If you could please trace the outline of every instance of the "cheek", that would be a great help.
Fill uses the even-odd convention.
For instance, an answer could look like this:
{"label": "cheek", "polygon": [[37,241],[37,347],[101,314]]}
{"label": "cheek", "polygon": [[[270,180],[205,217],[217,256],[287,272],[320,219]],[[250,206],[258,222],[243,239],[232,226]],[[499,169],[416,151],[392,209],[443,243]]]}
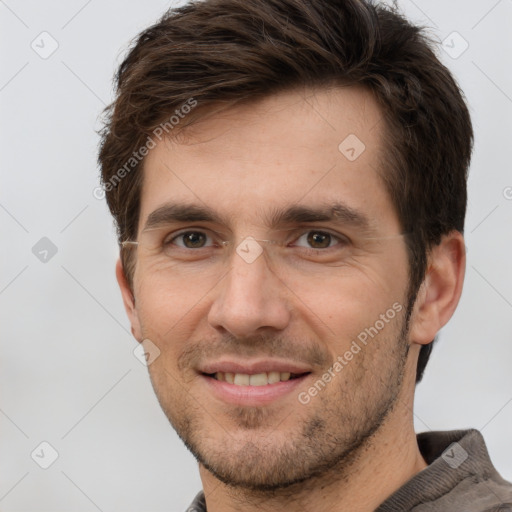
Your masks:
{"label": "cheek", "polygon": [[184,351],[193,331],[197,327],[198,318],[194,317],[195,309],[187,307],[186,303],[174,294],[168,292],[167,294],[155,294],[141,295],[138,306],[138,310],[143,338],[148,339],[155,344],[159,351],[159,355],[148,368],[154,388],[160,399],[165,401],[166,394],[172,396],[179,391],[178,382],[189,378],[188,374],[183,376],[177,366],[179,356]]}
{"label": "cheek", "polygon": [[190,318],[196,318],[204,308],[205,292],[211,287],[194,285],[189,281],[185,287],[182,281],[173,283],[167,279],[165,273],[157,273],[145,272],[143,277],[136,280],[136,305],[138,314],[145,331],[154,333],[159,337],[165,338],[171,336],[176,336],[175,331],[181,329],[183,324],[190,322]]}
{"label": "cheek", "polygon": [[[303,281],[299,288],[299,283],[293,283],[290,287],[295,293],[294,307],[298,324],[307,324],[333,360],[351,350],[353,342],[358,343],[364,352],[375,352],[367,349],[366,343],[371,343],[376,350],[382,345],[393,345],[400,329],[402,315],[401,311],[405,311],[405,296],[407,285],[406,272],[395,271],[384,273],[382,267],[376,268],[360,264],[350,275],[319,279],[310,279]],[[356,358],[362,360],[361,353]],[[393,274],[397,279],[392,279]]]}
{"label": "cheek", "polygon": [[299,309],[302,303],[304,311],[309,311],[329,323],[345,323],[348,319],[351,324],[358,318],[372,318],[391,306],[396,301],[401,301],[407,288],[407,274],[399,269],[385,269],[360,263],[352,264],[351,269],[335,272],[329,275],[316,276],[312,275],[305,279],[291,280],[286,283],[297,299],[296,304]]}

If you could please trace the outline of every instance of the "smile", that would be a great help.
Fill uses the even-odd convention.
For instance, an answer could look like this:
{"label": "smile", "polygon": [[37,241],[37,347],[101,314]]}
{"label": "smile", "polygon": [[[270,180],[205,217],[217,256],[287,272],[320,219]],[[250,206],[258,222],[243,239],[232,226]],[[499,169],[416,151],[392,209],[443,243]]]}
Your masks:
{"label": "smile", "polygon": [[271,371],[251,374],[228,372],[216,372],[211,374],[201,373],[200,377],[207,393],[224,404],[253,407],[261,407],[291,397],[294,401],[301,389],[305,389],[305,381],[312,373],[296,373]]}
{"label": "smile", "polygon": [[218,372],[208,375],[219,381],[222,381],[239,386],[264,386],[286,381],[300,377],[302,374],[298,374],[287,372],[282,372],[272,371],[270,372],[263,372],[250,375],[251,374],[224,372]]}

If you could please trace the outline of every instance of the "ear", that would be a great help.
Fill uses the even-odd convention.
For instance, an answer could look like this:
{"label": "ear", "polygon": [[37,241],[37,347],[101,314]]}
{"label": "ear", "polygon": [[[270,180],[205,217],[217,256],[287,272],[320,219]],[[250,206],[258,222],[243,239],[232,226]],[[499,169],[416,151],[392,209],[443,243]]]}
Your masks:
{"label": "ear", "polygon": [[411,319],[410,334],[411,341],[422,345],[430,343],[435,337],[438,332],[448,321],[452,317],[461,296],[466,264],[465,246],[462,234],[457,231],[452,231],[441,239],[441,243],[433,247],[428,257],[427,272],[424,280],[418,292]]}
{"label": "ear", "polygon": [[131,332],[137,341],[141,342],[143,338],[139,319],[135,304],[135,301],[133,293],[128,283],[121,260],[119,258],[116,264],[116,278],[121,291],[124,305],[126,311],[131,325]]}

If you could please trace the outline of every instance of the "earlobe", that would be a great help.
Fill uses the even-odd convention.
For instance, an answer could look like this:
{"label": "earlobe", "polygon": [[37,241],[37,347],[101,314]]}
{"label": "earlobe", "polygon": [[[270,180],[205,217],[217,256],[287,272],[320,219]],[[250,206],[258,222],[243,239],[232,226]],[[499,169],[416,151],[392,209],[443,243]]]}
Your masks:
{"label": "earlobe", "polygon": [[119,258],[116,264],[116,277],[122,296],[124,306],[131,325],[131,330],[132,334],[139,342],[143,340],[138,314],[136,309],[134,295],[126,277],[122,263]]}
{"label": "earlobe", "polygon": [[432,248],[428,258],[428,266],[425,278],[418,292],[411,320],[410,329],[411,341],[422,345],[430,343],[442,327],[446,324],[453,314],[461,296],[465,270],[465,246],[462,234],[457,231],[453,231],[443,237],[440,243]]}

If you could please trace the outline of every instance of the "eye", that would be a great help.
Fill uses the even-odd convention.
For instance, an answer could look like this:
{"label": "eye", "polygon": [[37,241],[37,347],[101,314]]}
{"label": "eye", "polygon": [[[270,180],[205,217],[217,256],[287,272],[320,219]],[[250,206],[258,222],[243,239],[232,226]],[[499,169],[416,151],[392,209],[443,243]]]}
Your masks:
{"label": "eye", "polygon": [[311,249],[326,249],[332,247],[345,241],[342,238],[325,231],[315,230],[310,230],[302,235],[298,238],[294,245],[301,247],[305,247]]}
{"label": "eye", "polygon": [[213,245],[212,241],[208,235],[201,231],[186,231],[173,236],[164,242],[164,244],[167,248],[168,246],[173,245],[183,248],[190,249],[198,249],[206,247],[209,247]]}

